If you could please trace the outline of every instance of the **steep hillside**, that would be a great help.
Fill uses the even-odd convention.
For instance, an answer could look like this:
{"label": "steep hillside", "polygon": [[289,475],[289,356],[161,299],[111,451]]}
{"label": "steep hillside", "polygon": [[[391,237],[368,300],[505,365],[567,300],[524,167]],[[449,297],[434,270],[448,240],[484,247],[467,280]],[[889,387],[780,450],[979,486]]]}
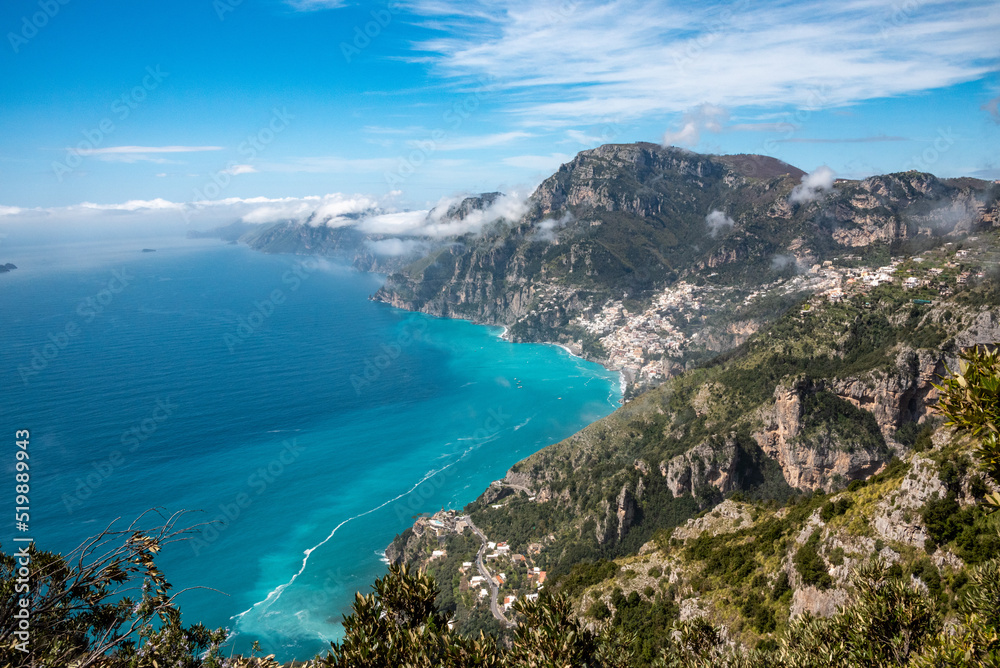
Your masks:
{"label": "steep hillside", "polygon": [[[894,255],[928,247],[975,230],[988,229],[1000,221],[999,186],[974,179],[949,180],[915,172],[878,176],[859,181],[837,181],[830,190],[800,191],[801,170],[766,156],[708,156],[646,143],[605,146],[582,152],[542,183],[528,200],[528,211],[519,221],[497,224],[483,234],[437,250],[392,276],[375,298],[402,308],[508,326],[512,340],[563,342],[591,358],[606,361],[606,351],[579,323],[617,301],[632,311],[645,309],[665,290],[681,282],[704,282],[748,292],[795,275],[824,260],[886,262]],[[704,349],[714,352],[736,345],[782,311],[778,308],[751,313],[733,330],[719,329],[720,341]],[[731,316],[747,294],[733,294],[724,308]],[[675,361],[682,369],[692,358],[681,355]]]}
{"label": "steep hillside", "polygon": [[577,615],[594,627],[603,622],[640,635],[641,654],[650,659],[665,647],[667,635],[663,619],[705,618],[745,647],[759,646],[787,626],[789,621],[807,613],[826,618],[848,603],[855,591],[851,581],[854,571],[876,555],[929,596],[954,620],[969,576],[968,568],[995,557],[1000,549],[1000,539],[980,504],[989,487],[988,479],[976,471],[969,441],[953,439],[951,433],[928,426],[921,435],[920,451],[906,456],[866,482],[857,480],[838,493],[803,495],[787,505],[729,500],[644,545],[638,554],[611,562],[577,565],[559,588],[575,598]]}
{"label": "steep hillside", "polygon": [[[962,348],[1000,340],[1000,293],[995,279],[984,273],[982,280],[960,284],[953,295],[942,299],[938,284],[910,289],[889,282],[838,302],[814,296],[730,353],[671,379],[570,438],[521,461],[463,512],[494,543],[506,542],[510,557],[497,557],[496,568],[510,576],[500,594],[523,596],[539,583],[534,568],[577,597],[580,612],[600,620],[626,608],[614,590],[637,591],[644,607],[659,601],[676,615],[704,607],[738,634],[756,619],[788,619],[788,613],[833,611],[849,568],[836,572],[829,583],[819,572],[821,554],[824,572],[890,546],[905,568],[927,569],[917,552],[937,529],[921,519],[933,495],[954,492],[955,510],[985,492],[930,411],[937,392],[931,385]],[[467,534],[419,525],[399,536],[387,553],[392,559],[427,566],[440,582],[451,583],[446,601],[469,629],[490,627],[491,619],[459,564],[471,561],[479,543]],[[759,531],[773,532],[736,565],[719,566],[732,592],[706,576],[698,563],[735,551]],[[788,573],[788,595],[761,612],[745,603],[753,582],[774,589],[781,571]],[[731,521],[725,531],[715,526],[705,536],[734,535],[709,548],[692,543],[713,518],[679,529],[688,519],[712,509]],[[938,570],[961,563],[951,557],[976,548],[977,532],[965,544],[933,562]],[[808,576],[790,569],[808,556],[814,568]],[[619,569],[645,563],[645,574],[623,575]],[[846,494],[830,518],[823,504]],[[944,545],[956,538],[949,529],[933,540]],[[925,255],[902,267],[923,267]],[[996,246],[996,237],[978,239],[982,245]],[[856,485],[867,478],[875,481],[861,492]],[[778,511],[788,500],[795,500],[794,510]],[[622,587],[621,578],[636,579],[631,589]],[[980,518],[970,516],[961,521],[978,526]],[[446,556],[430,560],[432,550],[442,550]],[[845,535],[827,527],[851,527]],[[675,574],[650,576],[650,569]],[[676,584],[668,606],[666,590]]]}

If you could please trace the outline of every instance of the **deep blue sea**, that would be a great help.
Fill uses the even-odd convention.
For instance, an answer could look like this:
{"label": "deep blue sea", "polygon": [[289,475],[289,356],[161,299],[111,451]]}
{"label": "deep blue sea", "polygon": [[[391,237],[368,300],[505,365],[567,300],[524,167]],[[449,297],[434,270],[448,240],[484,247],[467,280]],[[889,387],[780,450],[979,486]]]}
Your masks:
{"label": "deep blue sea", "polygon": [[[19,269],[0,276],[0,432],[6,439],[0,469],[13,482],[14,430],[31,430],[31,535],[42,549],[67,551],[120,516],[125,523],[150,508],[199,511],[182,519],[182,525],[218,520],[190,540],[168,546],[158,562],[175,589],[203,586],[179,598],[185,621],[232,628],[238,652],[255,639],[281,660],[312,657],[339,636],[341,615],[348,611],[354,595],[386,571],[382,551],[420,513],[465,506],[516,461],[612,412],[621,398],[618,376],[553,346],[504,342],[498,329],[400,311],[368,300],[383,279],[313,258],[266,255],[217,242],[158,239],[154,242],[121,241],[42,248],[3,249]],[[9,506],[0,542],[7,551],[16,532]],[[157,253],[140,253],[142,246],[156,243]]]}

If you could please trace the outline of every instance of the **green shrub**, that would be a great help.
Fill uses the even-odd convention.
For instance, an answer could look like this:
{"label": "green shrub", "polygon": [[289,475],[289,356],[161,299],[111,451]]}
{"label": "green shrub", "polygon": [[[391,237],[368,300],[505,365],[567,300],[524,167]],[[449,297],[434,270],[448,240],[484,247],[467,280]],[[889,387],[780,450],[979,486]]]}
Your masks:
{"label": "green shrub", "polygon": [[596,599],[588,609],[588,615],[599,621],[607,619],[611,616],[610,610],[605,602],[600,599]]}
{"label": "green shrub", "polygon": [[827,564],[817,550],[819,539],[819,531],[817,530],[810,537],[797,551],[793,560],[797,570],[806,585],[813,585],[821,589],[827,589],[834,583],[828,572]]}

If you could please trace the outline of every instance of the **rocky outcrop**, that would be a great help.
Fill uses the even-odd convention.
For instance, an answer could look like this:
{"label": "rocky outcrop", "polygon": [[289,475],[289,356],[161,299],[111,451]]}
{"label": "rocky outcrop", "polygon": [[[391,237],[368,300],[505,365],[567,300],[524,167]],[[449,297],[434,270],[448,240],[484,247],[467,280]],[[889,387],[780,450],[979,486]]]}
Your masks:
{"label": "rocky outcrop", "polygon": [[841,589],[821,590],[813,586],[795,589],[790,609],[790,616],[794,618],[806,613],[821,617],[829,617],[836,613],[839,608],[847,603],[849,599],[848,591]]}
{"label": "rocky outcrop", "polygon": [[918,456],[913,459],[911,466],[911,473],[904,478],[898,491],[878,503],[871,525],[877,534],[883,539],[896,541],[922,549],[928,537],[925,528],[919,517],[919,509],[935,494],[944,496],[947,490],[939,478],[936,465],[932,460]]}
{"label": "rocky outcrop", "polygon": [[666,479],[668,487],[675,498],[685,495],[697,496],[699,490],[707,486],[714,487],[724,494],[735,487],[734,477],[737,461],[737,448],[733,434],[729,435],[719,447],[705,442],[670,460],[660,464],[660,472]]}
{"label": "rocky outcrop", "polygon": [[738,503],[731,500],[726,500],[721,503],[710,512],[702,516],[688,520],[673,530],[671,537],[680,540],[696,538],[707,530],[713,535],[721,533],[731,533],[740,528],[750,528],[754,522],[745,504]]}
{"label": "rocky outcrop", "polygon": [[817,448],[809,447],[801,442],[803,411],[803,399],[806,394],[819,391],[822,385],[798,380],[789,387],[780,386],[775,389],[773,406],[760,414],[764,425],[762,430],[754,432],[752,436],[764,453],[776,460],[780,466],[786,482],[793,488],[830,491],[837,483],[866,477],[876,472],[886,461],[885,453],[873,452],[862,449],[849,450],[823,445]]}
{"label": "rocky outcrop", "polygon": [[892,442],[897,429],[905,422],[918,422],[924,419],[937,394],[932,384],[945,372],[944,356],[938,351],[904,349],[896,357],[894,368],[891,372],[873,372],[857,378],[833,379],[828,382],[829,389],[856,406],[871,413],[875,418],[887,442]]}
{"label": "rocky outcrop", "polygon": [[[602,503],[603,516],[598,519],[595,532],[598,543],[603,544],[613,540],[622,540],[628,531],[633,525],[638,508],[637,501],[637,495],[633,494],[626,483],[620,491],[614,504],[605,499]],[[641,490],[637,492],[641,497]]]}
{"label": "rocky outcrop", "polygon": [[832,229],[832,237],[839,244],[852,247],[862,247],[878,242],[889,242],[918,235],[937,236],[953,234],[965,234],[996,224],[996,206],[995,191],[991,196],[983,183],[972,180],[943,180],[922,172],[907,172],[870,177],[844,187],[844,196],[837,199],[825,214]]}

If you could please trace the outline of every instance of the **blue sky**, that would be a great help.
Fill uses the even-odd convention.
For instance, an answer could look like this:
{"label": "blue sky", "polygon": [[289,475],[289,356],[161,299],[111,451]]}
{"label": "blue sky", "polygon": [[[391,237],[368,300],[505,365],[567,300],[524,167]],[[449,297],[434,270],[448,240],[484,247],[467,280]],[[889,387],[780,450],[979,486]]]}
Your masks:
{"label": "blue sky", "polygon": [[1000,6],[995,2],[933,2],[929,0],[806,2],[740,0],[724,3],[626,0],[488,3],[435,0],[359,3],[342,0],[177,0],[167,3],[67,0],[8,0],[0,9],[0,87],[3,93],[0,115],[0,221],[94,210],[167,210],[186,202],[224,200],[259,221],[303,209],[308,197],[393,210],[425,207],[458,193],[497,190],[526,192],[579,151],[607,142],[662,141],[702,152],[771,154],[809,171],[826,164],[842,178],[916,168],[946,176],[1000,177]]}

